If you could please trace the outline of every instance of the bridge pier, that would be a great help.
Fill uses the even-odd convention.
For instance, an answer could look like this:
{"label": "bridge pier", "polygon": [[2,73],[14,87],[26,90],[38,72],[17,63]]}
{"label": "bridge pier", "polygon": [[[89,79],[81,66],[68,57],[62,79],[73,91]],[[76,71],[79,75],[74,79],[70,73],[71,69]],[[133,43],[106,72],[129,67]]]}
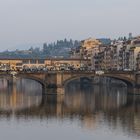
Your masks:
{"label": "bridge pier", "polygon": [[65,89],[62,84],[63,80],[63,73],[58,73],[60,72],[56,73],[53,72],[51,73],[46,74],[45,83],[45,85],[43,89],[43,93],[45,94],[54,95],[60,95],[65,93],[65,90],[63,89]]}
{"label": "bridge pier", "polygon": [[61,87],[53,87],[55,88],[51,87],[53,88],[49,87],[43,87],[42,93],[44,94],[42,95],[63,95],[65,93],[65,89],[62,85]]}
{"label": "bridge pier", "polygon": [[136,94],[140,95],[140,75],[139,74],[135,74],[135,81],[133,91],[134,94]]}

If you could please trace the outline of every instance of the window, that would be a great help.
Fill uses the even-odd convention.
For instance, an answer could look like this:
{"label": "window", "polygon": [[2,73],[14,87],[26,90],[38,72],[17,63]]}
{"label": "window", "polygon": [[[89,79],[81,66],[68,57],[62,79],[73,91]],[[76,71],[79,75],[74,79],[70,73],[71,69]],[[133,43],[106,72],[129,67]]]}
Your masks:
{"label": "window", "polygon": [[35,59],[31,59],[30,62],[30,64],[36,64],[36,60]]}
{"label": "window", "polygon": [[23,60],[23,62],[22,60],[23,64],[29,64],[29,60]]}
{"label": "window", "polygon": [[45,60],[43,59],[39,59],[38,62],[40,64],[44,64],[45,62]]}

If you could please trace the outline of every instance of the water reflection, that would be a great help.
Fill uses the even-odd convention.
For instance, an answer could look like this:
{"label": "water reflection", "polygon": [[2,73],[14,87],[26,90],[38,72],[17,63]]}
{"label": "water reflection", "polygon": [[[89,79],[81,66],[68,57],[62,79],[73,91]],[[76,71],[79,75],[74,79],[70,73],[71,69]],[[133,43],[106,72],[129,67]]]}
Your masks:
{"label": "water reflection", "polygon": [[81,127],[85,129],[91,130],[95,130],[100,127],[106,126],[111,130],[116,130],[128,135],[140,136],[140,96],[136,96],[128,95],[126,87],[120,87],[111,86],[113,87],[105,86],[100,86],[88,84],[84,84],[76,82],[76,81],[71,83],[67,85],[65,95],[58,96],[54,95],[43,95],[42,97],[41,90],[41,85],[33,81],[21,79],[17,80],[15,84],[10,84],[4,78],[0,82],[0,113],[1,117],[9,117],[13,113],[15,118],[23,118],[25,119],[29,118],[31,119],[35,117],[40,120],[47,120],[52,119],[61,120],[61,124],[65,120],[75,121],[76,120]]}
{"label": "water reflection", "polygon": [[0,82],[0,110],[4,112],[5,111],[10,111],[10,112],[22,109],[23,108],[28,108],[32,106],[40,104],[42,98],[41,93],[41,85],[33,81],[29,80],[20,79],[16,80],[16,82],[4,79],[1,79]]}

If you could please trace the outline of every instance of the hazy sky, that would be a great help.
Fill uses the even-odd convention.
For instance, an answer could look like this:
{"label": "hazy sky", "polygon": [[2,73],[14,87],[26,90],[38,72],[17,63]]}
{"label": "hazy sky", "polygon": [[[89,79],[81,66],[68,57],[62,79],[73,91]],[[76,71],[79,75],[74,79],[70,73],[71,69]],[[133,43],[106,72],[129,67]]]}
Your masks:
{"label": "hazy sky", "polygon": [[68,38],[77,39],[81,40],[89,37],[93,37],[97,38],[102,37],[107,37],[114,38],[122,35],[122,36],[126,35],[131,32],[135,35],[140,35],[140,0],[0,0],[0,50],[4,50],[17,47],[20,49],[20,45],[32,44],[47,42],[51,42],[60,39]]}

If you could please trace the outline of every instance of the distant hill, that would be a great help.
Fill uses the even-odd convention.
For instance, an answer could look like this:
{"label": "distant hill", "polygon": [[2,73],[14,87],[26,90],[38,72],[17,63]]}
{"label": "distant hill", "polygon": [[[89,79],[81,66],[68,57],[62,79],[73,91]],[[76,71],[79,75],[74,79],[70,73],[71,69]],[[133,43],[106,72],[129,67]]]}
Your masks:
{"label": "distant hill", "polygon": [[[28,46],[23,45],[17,48],[20,48],[20,49],[18,49],[10,51],[7,50],[0,53],[0,58],[49,58],[47,57],[52,58],[59,58],[57,57],[62,58],[62,57],[64,58],[68,58],[70,56],[70,52],[72,48],[75,48],[80,45],[80,41],[70,39],[70,40],[65,39],[63,40],[57,40],[56,42],[50,43],[49,44],[45,43],[41,45],[42,44],[30,44],[31,47],[27,49],[27,47]],[[24,49],[23,49],[21,48],[24,48]],[[25,47],[26,49],[25,51],[25,49]],[[29,44],[28,45],[29,47]]]}

